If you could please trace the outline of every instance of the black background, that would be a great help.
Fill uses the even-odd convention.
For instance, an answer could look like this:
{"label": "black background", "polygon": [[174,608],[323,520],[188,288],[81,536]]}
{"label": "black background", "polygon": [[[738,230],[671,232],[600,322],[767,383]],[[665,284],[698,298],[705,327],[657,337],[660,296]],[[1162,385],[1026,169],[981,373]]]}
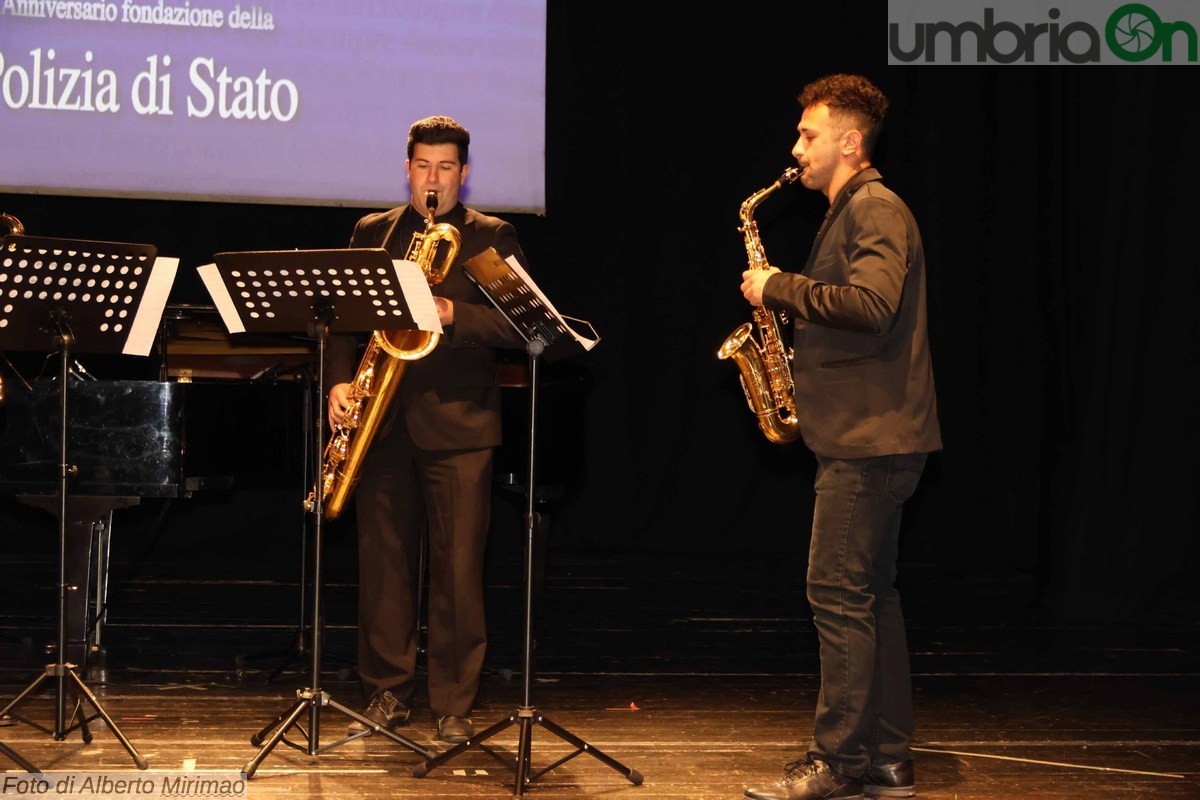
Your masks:
{"label": "black background", "polygon": [[[1186,66],[887,67],[883,13],[795,4],[785,11],[731,3],[666,25],[606,4],[550,3],[547,68],[547,214],[511,214],[539,284],[562,312],[592,322],[603,341],[558,369],[576,389],[555,395],[540,435],[567,493],[556,516],[553,547],[637,555],[647,551],[728,553],[732,570],[742,554],[802,555],[807,545],[813,460],[802,445],[770,445],[755,428],[732,365],[714,356],[724,338],[751,315],[737,288],[746,258],[737,218],[738,204],[791,166],[800,87],[825,73],[855,70],[875,80],[893,102],[875,164],[918,216],[928,252],[930,321],[945,451],[934,457],[909,512],[902,557],[937,574],[1026,579],[1048,611],[1076,617],[1194,614],[1197,607],[1197,354],[1196,155],[1196,71]],[[209,302],[193,271],[219,251],[343,247],[363,209],[0,194],[0,209],[20,218],[30,235],[152,243],[181,264],[172,302]],[[822,196],[797,185],[778,191],[756,214],[768,257],[783,269],[799,269],[827,204]],[[102,378],[146,368],[139,364],[102,365]],[[269,424],[280,412],[265,405],[253,424]]]}

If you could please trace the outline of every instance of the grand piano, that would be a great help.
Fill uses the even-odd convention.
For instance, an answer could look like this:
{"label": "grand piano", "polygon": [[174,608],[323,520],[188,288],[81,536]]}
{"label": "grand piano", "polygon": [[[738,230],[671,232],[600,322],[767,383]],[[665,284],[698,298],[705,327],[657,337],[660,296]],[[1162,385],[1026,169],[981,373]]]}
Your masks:
{"label": "grand piano", "polygon": [[[152,500],[163,505],[233,488],[237,481],[290,479],[299,488],[306,449],[299,403],[314,357],[311,342],[285,337],[229,337],[212,306],[174,305],[163,314],[151,377],[95,378],[130,365],[94,356],[72,366],[68,387],[67,459],[73,470],[68,480],[65,561],[68,587],[66,661],[86,669],[88,659],[99,647],[107,594],[108,560],[115,511]],[[59,378],[26,379],[8,359],[0,361],[3,401],[0,405],[0,495],[12,496],[20,503],[58,517],[61,434]]]}

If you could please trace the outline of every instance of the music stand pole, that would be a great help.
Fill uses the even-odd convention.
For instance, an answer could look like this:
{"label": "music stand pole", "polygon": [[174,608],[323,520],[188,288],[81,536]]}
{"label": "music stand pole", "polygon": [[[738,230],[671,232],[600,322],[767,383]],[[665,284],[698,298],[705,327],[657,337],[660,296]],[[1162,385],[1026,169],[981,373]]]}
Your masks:
{"label": "music stand pole", "polygon": [[[305,665],[310,653],[310,627],[307,621],[310,598],[310,583],[312,571],[310,567],[308,517],[306,513],[302,518],[299,560],[300,564],[298,611],[298,624],[292,635],[293,647],[240,655],[235,658],[240,677],[247,661],[274,658],[280,659],[266,678],[266,683],[271,683],[294,664]],[[314,451],[318,459],[322,452],[312,445],[313,437],[320,441],[320,431],[315,426],[312,397],[313,383],[317,376],[307,365],[293,374],[294,380],[304,384],[301,415],[302,421],[301,451],[305,454],[303,460],[301,485],[305,487],[311,486]],[[344,655],[323,649],[322,657],[353,665],[354,660]],[[316,340],[316,335],[309,331],[309,337]]]}
{"label": "music stand pole", "polygon": [[[548,304],[529,303],[530,292],[541,296],[530,281],[514,272],[491,250],[465,263],[468,273],[525,339],[530,369],[528,470],[527,474],[524,557],[524,638],[522,703],[509,716],[473,737],[432,758],[414,770],[413,775],[419,778],[470,749],[479,747],[498,759],[496,752],[483,747],[483,743],[515,724],[519,727],[513,798],[521,798],[526,787],[539,777],[585,752],[621,774],[635,786],[644,782],[641,773],[623,764],[549,719],[536,708],[532,700],[534,551],[538,517],[536,510],[536,433],[539,362],[549,343],[562,341],[553,331],[562,325],[562,320]],[[574,747],[574,751],[531,774],[532,733],[535,723]]]}

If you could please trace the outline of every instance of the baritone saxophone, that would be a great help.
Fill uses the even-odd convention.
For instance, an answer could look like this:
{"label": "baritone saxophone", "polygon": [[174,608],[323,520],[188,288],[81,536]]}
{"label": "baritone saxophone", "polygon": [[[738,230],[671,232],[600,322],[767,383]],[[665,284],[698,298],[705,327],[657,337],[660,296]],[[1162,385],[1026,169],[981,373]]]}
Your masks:
{"label": "baritone saxophone", "polygon": [[[324,519],[333,520],[340,515],[358,480],[362,462],[397,392],[409,362],[425,357],[434,350],[441,334],[418,330],[375,330],[372,334],[351,384],[346,411],[342,421],[333,430],[325,448],[317,486],[313,487],[304,503],[307,511],[315,510],[318,485],[322,493]],[[414,234],[404,258],[420,266],[430,286],[440,284],[445,278],[461,246],[460,232],[448,223],[433,223],[437,201],[436,193],[430,191],[425,195],[428,214],[424,230]]]}
{"label": "baritone saxophone", "polygon": [[[787,444],[801,436],[796,411],[794,379],[792,373],[792,349],[783,344],[782,334],[785,318],[761,305],[753,309],[753,322],[743,324],[727,337],[717,353],[719,360],[732,359],[740,371],[740,381],[748,403],[757,420],[760,429],[770,442]],[[739,216],[750,269],[766,269],[770,268],[753,215],[756,207],[779,188],[796,180],[800,174],[799,168],[793,167],[785,170],[777,181],[747,198],[740,207]],[[755,330],[759,340],[754,339]]]}

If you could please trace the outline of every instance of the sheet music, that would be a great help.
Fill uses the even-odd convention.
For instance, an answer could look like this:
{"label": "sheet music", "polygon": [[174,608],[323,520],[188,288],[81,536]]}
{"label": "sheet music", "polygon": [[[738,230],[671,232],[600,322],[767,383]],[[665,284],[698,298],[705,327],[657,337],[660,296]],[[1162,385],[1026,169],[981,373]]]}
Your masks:
{"label": "sheet music", "polygon": [[45,347],[47,326],[68,326],[74,336],[73,348],[78,352],[148,356],[155,345],[158,326],[178,268],[178,258],[158,257],[154,245],[11,235],[4,236],[4,253],[0,260],[0,287],[4,287],[7,302],[0,304],[0,342],[5,348],[39,350]]}
{"label": "sheet music", "polygon": [[322,303],[333,309],[330,328],[333,333],[385,329],[415,329],[441,334],[443,330],[428,282],[420,266],[411,261],[394,260],[381,248],[352,248],[334,250],[254,251],[215,254],[215,262],[196,269],[229,333],[301,331]]}
{"label": "sheet music", "polygon": [[149,356],[156,339],[160,322],[176,275],[179,258],[156,257],[140,304],[130,329],[129,335],[122,352],[129,355]]}
{"label": "sheet music", "polygon": [[420,330],[442,334],[444,331],[439,318],[435,302],[429,288],[428,280],[419,265],[412,261],[392,260],[397,277],[411,313]]}
{"label": "sheet music", "polygon": [[[590,350],[600,341],[600,337],[593,327],[586,321],[572,317],[564,317],[542,291],[517,260],[514,254],[503,260],[517,276],[521,278],[538,299],[542,306],[546,307],[562,325],[562,329],[570,334],[581,346],[585,350]],[[591,337],[584,336],[570,324],[587,325]]]}
{"label": "sheet music", "polygon": [[229,292],[222,279],[215,263],[210,263],[197,268],[197,272],[214,302],[215,306],[229,333],[233,334],[245,332],[245,327]]}

